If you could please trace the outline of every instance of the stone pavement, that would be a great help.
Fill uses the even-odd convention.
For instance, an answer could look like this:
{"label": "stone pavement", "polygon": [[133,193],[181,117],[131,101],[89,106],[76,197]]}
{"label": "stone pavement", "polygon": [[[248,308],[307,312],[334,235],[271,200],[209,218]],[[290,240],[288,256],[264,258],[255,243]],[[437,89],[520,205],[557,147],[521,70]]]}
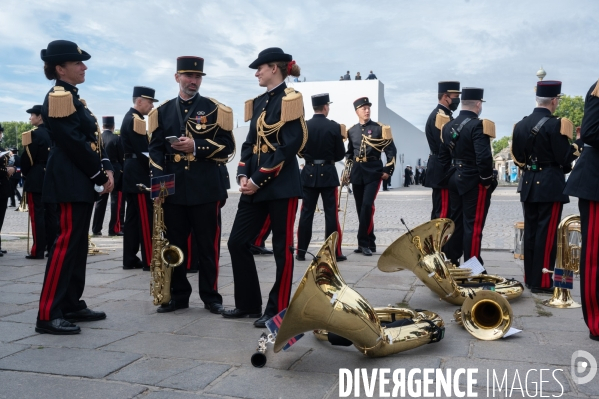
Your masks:
{"label": "stone pavement", "polygon": [[[599,358],[599,343],[590,340],[580,309],[565,310],[546,308],[539,303],[549,296],[532,294],[527,289],[522,297],[513,301],[514,326],[524,331],[511,337],[491,342],[478,341],[450,320],[456,307],[441,301],[408,271],[388,274],[378,271],[376,263],[385,246],[379,243],[379,252],[370,258],[355,254],[347,247],[348,261],[338,264],[344,279],[374,306],[392,304],[436,311],[446,322],[446,335],[441,342],[378,359],[367,358],[352,347],[334,347],[316,340],[310,332],[288,351],[275,354],[269,345],[266,366],[260,370],[251,366],[250,359],[262,330],[253,327],[250,319],[226,320],[205,310],[197,294],[198,274],[188,275],[194,289],[189,309],[158,315],[149,295],[149,273],[122,270],[122,240],[101,236],[93,241],[109,254],[89,257],[84,297],[90,308],[104,310],[108,316],[106,320],[80,324],[83,333],[75,336],[36,335],[34,327],[45,262],[24,259],[24,239],[2,241],[9,253],[0,258],[0,398],[172,398],[176,399],[207,398],[339,398],[339,368],[376,368],[438,368],[446,370],[464,367],[478,368],[476,391],[479,397],[494,397],[487,390],[487,370],[495,371],[500,381],[505,372],[510,388],[518,375],[529,396],[523,396],[519,390],[499,393],[495,388],[495,397],[539,397],[539,369],[550,369],[543,376],[543,396],[580,397],[599,397],[599,374],[589,384],[577,385],[571,377],[571,355],[578,350],[585,350]],[[417,188],[380,194],[377,211],[390,217],[379,217],[379,226],[389,228],[378,236],[390,242],[403,231],[397,224],[399,212],[413,227],[426,219],[426,192]],[[489,219],[496,224],[497,240],[506,243],[513,233],[511,227],[503,240],[497,226],[506,226],[518,217],[519,203],[511,199],[513,195],[498,190]],[[522,279],[522,261],[515,261],[510,251],[483,251],[486,266],[490,273]],[[231,261],[223,241],[219,285],[226,307],[234,306]],[[263,296],[267,294],[274,280],[275,271],[273,256],[257,256]],[[293,278],[295,289],[308,266],[308,262],[296,262]],[[579,281],[576,277],[573,297],[580,302]],[[232,220],[232,212],[226,215],[225,225]],[[226,206],[234,210],[233,200]]]}

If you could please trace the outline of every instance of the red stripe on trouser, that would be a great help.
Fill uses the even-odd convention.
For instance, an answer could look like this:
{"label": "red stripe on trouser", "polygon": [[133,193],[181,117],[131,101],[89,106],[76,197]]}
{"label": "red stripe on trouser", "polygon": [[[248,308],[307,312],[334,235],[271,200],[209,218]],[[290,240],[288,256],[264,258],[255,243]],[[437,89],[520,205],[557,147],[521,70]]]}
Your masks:
{"label": "red stripe on trouser", "polygon": [[585,297],[583,298],[587,312],[587,322],[591,334],[595,335],[599,335],[599,317],[595,317],[599,312],[599,305],[597,302],[596,282],[597,278],[597,266],[598,250],[599,246],[597,245],[599,230],[599,202],[589,201],[589,216],[586,247],[585,250],[586,254],[585,271]]}
{"label": "red stripe on trouser", "polygon": [[191,266],[192,256],[192,234],[190,233],[188,237],[187,244],[187,267],[186,265],[187,270],[190,270]]}
{"label": "red stripe on trouser", "polygon": [[[300,236],[300,228],[298,223],[297,237],[298,246],[299,246]],[[300,216],[303,211],[304,207],[304,200],[302,200],[302,205],[300,209]],[[301,249],[297,248],[296,253],[298,256],[300,251],[300,250]],[[301,255],[305,256],[306,253],[305,252]],[[307,247],[306,250],[308,249]]]}
{"label": "red stripe on trouser", "polygon": [[114,232],[117,233],[121,231],[121,226],[120,213],[122,201],[122,191],[119,191],[117,195],[118,195],[117,200],[116,218],[114,228]]}
{"label": "red stripe on trouser", "polygon": [[219,216],[220,208],[220,201],[217,201],[216,208],[216,232],[214,242],[214,252],[215,266],[216,270],[215,279],[213,287],[214,290],[217,291],[218,284],[219,270],[219,256],[220,234]]}
{"label": "red stripe on trouser", "polygon": [[50,320],[50,312],[54,298],[64,260],[72,231],[72,207],[70,203],[60,203],[61,211],[60,230],[60,234],[56,241],[56,244],[50,262],[50,266],[44,284],[40,301],[40,311],[39,309],[40,320],[46,321]]}
{"label": "red stripe on trouser", "polygon": [[270,215],[267,215],[267,217],[260,232],[255,241],[254,245],[259,247],[262,246],[262,242],[264,238],[270,227]]}
{"label": "red stripe on trouser", "polygon": [[380,189],[381,183],[382,183],[382,179],[381,179],[378,184],[377,189],[375,193],[375,195],[373,199],[372,210],[370,223],[367,232],[367,234],[371,234],[374,228],[374,223],[375,205],[375,201],[377,196]]}
{"label": "red stripe on trouser", "polygon": [[32,193],[27,193],[27,203],[29,211],[29,218],[31,222],[31,226],[33,239],[33,244],[30,252],[32,256],[37,256],[37,234],[35,220],[35,205]]}
{"label": "red stripe on trouser", "polygon": [[[545,248],[543,262],[543,268],[546,268],[553,271],[553,265],[550,265],[551,253],[553,248],[555,237],[558,221],[560,203],[557,202],[553,204],[552,209],[550,221],[547,232]],[[550,288],[552,284],[551,283],[551,279],[548,273],[542,273],[541,288]]]}
{"label": "red stripe on trouser", "polygon": [[482,229],[482,222],[484,214],[484,210],[486,189],[481,185],[479,184],[477,203],[471,243],[471,249],[468,260],[474,256],[478,256],[480,252],[480,245]]}
{"label": "red stripe on trouser", "polygon": [[339,223],[339,213],[337,207],[339,203],[339,191],[337,186],[335,189],[335,199],[336,197],[335,209],[336,223],[338,235],[337,248],[337,256],[341,256],[342,254],[341,248],[342,242],[343,233]]}
{"label": "red stripe on trouser", "polygon": [[441,189],[441,209],[440,218],[447,218],[448,216],[448,200],[449,196],[448,189]]}
{"label": "red stripe on trouser", "polygon": [[149,224],[148,215],[147,204],[145,196],[147,194],[139,193],[138,198],[140,216],[142,235],[142,240],[144,241],[144,245],[142,250],[144,250],[146,254],[147,265],[150,266],[152,256],[151,252],[152,250],[152,246],[150,234],[151,234],[151,229]]}
{"label": "red stripe on trouser", "polygon": [[285,256],[285,262],[279,289],[278,308],[278,313],[284,309],[287,308],[290,294],[293,263],[293,254],[288,250],[289,246],[293,246],[293,230],[297,208],[298,197],[294,198],[290,198],[288,202],[287,223],[286,229]]}

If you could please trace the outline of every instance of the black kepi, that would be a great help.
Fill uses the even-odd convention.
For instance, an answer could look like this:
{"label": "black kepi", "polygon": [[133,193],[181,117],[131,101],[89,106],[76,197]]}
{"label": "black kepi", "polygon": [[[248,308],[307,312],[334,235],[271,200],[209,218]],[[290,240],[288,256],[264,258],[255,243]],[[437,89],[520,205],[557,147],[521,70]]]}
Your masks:
{"label": "black kepi", "polygon": [[371,106],[373,105],[369,102],[369,101],[368,97],[363,97],[359,98],[353,102],[354,109],[356,110],[361,107],[366,105]]}
{"label": "black kepi", "polygon": [[441,81],[439,82],[438,83],[438,92],[439,94],[444,93],[461,93],[460,88],[460,82],[458,81]]}
{"label": "black kepi", "polygon": [[27,113],[32,114],[41,115],[41,113],[42,105],[34,105],[34,106],[26,111]]}
{"label": "black kepi", "polygon": [[203,76],[207,74],[203,73],[204,59],[200,57],[192,56],[182,56],[177,58],[177,73],[181,74],[182,73],[197,73]]}
{"label": "black kepi", "polygon": [[312,105],[313,107],[331,104],[330,100],[329,95],[328,93],[324,93],[322,94],[318,94],[311,96]]}
{"label": "black kepi", "polygon": [[133,93],[133,98],[140,97],[148,99],[152,101],[152,102],[156,102],[160,100],[158,100],[154,98],[155,94],[155,90],[151,88],[143,86],[134,86]]}
{"label": "black kepi", "polygon": [[103,125],[109,126],[113,126],[115,125],[115,121],[114,116],[104,116],[103,115],[102,120]]}
{"label": "black kepi", "polygon": [[254,69],[258,69],[259,66],[267,63],[276,62],[292,62],[292,55],[284,53],[281,48],[274,47],[272,48],[268,48],[260,52],[257,59],[252,62],[249,66],[249,68]]}
{"label": "black kepi", "polygon": [[462,101],[473,100],[485,102],[483,99],[484,89],[481,88],[465,87],[462,90],[461,99]]}
{"label": "black kepi", "polygon": [[536,91],[536,96],[540,97],[551,98],[558,97],[562,95],[561,91],[562,81],[538,81]]}
{"label": "black kepi", "polygon": [[76,43],[65,40],[56,40],[49,43],[46,49],[41,49],[41,59],[46,62],[57,64],[70,61],[82,61],[89,60],[92,56],[90,54],[80,49]]}

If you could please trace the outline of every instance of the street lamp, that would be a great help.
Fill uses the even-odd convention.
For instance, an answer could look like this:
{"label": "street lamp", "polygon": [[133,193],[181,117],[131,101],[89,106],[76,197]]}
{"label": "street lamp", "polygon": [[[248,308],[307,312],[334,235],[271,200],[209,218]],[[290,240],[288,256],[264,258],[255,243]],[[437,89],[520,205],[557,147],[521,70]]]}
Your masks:
{"label": "street lamp", "polygon": [[536,75],[540,81],[542,81],[546,75],[546,71],[544,70],[542,66],[541,67],[537,72]]}

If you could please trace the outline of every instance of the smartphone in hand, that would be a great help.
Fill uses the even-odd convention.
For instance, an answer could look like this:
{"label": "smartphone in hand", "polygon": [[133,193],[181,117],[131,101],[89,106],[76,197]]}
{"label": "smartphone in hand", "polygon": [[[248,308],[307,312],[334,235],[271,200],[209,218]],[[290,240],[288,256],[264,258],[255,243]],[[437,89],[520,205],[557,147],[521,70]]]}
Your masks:
{"label": "smartphone in hand", "polygon": [[171,145],[175,143],[179,142],[179,141],[178,137],[174,136],[170,136],[166,137],[166,140],[169,141]]}

